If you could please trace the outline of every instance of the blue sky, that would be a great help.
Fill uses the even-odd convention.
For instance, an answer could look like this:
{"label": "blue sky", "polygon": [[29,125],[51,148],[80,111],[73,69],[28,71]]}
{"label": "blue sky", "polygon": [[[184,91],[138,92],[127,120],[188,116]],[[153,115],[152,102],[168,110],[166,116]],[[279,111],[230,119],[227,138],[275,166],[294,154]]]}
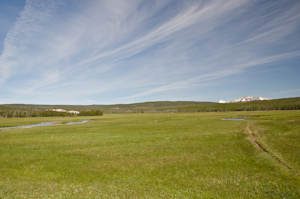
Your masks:
{"label": "blue sky", "polygon": [[108,0],[26,0],[0,0],[0,104],[20,103],[33,104],[105,104],[128,103],[151,101],[208,101],[231,100],[244,96],[279,98],[300,96],[300,1],[296,0],[225,0]]}

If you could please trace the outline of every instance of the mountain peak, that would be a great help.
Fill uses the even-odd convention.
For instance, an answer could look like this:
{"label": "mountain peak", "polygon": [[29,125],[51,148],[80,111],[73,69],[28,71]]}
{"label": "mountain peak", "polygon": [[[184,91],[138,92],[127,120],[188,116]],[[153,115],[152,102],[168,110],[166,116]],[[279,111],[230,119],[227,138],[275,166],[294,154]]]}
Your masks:
{"label": "mountain peak", "polygon": [[272,100],[271,98],[257,97],[247,96],[242,97],[237,99],[232,100],[228,102],[221,100],[217,103],[231,103],[244,102],[257,101],[268,100]]}

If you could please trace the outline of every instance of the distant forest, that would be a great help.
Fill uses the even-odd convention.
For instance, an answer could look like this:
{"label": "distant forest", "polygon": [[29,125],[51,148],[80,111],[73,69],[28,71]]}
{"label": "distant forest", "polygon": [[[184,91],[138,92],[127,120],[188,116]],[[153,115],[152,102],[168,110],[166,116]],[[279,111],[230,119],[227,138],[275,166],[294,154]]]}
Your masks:
{"label": "distant forest", "polygon": [[[122,113],[156,113],[179,112],[211,112],[234,111],[254,111],[277,110],[300,110],[300,96],[295,98],[290,98],[278,99],[267,101],[258,101],[238,103],[232,103],[222,104],[210,102],[189,102],[183,101],[173,102],[167,101],[149,102],[129,104],[103,105],[37,105],[15,104],[0,105],[0,117],[8,118],[17,117],[65,117],[88,116],[97,116],[105,114]],[[49,111],[49,109],[54,109],[56,108],[79,111],[81,113],[77,114],[64,112]]]}
{"label": "distant forest", "polygon": [[61,112],[52,111],[46,110],[28,110],[13,108],[12,109],[6,108],[6,110],[1,110],[0,108],[0,117],[8,118],[19,117],[17,118],[28,117],[66,117],[85,116],[102,116],[103,114],[103,112],[99,110],[82,111],[78,114],[73,113]]}

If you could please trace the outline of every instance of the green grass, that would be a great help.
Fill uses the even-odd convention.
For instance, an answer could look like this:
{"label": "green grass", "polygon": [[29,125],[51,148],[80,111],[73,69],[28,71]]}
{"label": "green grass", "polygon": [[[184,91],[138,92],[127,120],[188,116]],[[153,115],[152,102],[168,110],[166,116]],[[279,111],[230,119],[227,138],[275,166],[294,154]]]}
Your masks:
{"label": "green grass", "polygon": [[[64,125],[41,127],[26,129],[10,129],[0,130],[0,198],[131,198],[300,198],[300,157],[298,144],[300,140],[299,123],[300,111],[278,111],[248,112],[194,113],[144,114],[124,114],[106,115],[98,117],[81,117],[94,120],[84,124]],[[246,128],[249,123],[255,135],[262,137],[259,142],[273,154],[294,169],[296,173],[291,172],[267,154],[258,150],[255,145],[251,142]],[[26,118],[0,119],[0,125],[15,125],[37,123],[43,121],[72,121],[72,118],[59,118]],[[248,121],[223,121],[219,118],[242,116],[240,115],[253,115],[260,119]],[[80,120],[80,116],[75,119]]]}

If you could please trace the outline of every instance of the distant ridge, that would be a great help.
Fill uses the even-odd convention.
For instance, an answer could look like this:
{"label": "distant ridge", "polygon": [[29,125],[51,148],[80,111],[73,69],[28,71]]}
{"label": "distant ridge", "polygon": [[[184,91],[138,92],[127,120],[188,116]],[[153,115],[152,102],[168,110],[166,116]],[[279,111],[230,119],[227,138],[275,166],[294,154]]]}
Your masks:
{"label": "distant ridge", "polygon": [[[277,110],[300,110],[300,97],[276,99],[265,98],[261,97],[254,98],[248,97],[244,97],[234,100],[232,100],[231,103],[223,101],[223,103],[209,102],[181,101],[163,101],[147,102],[128,104],[99,105],[45,105],[23,104],[6,104],[0,105],[0,117],[30,117],[35,114],[36,115],[50,109],[62,109],[68,111],[76,111],[83,112],[81,111],[99,110],[105,114],[118,113],[164,113],[187,112],[208,112],[231,111],[254,111]],[[234,103],[236,102],[242,102],[240,103]]]}
{"label": "distant ridge", "polygon": [[234,103],[243,102],[258,101],[268,100],[272,100],[271,98],[257,97],[247,96],[242,97],[237,99],[232,100],[228,102],[221,100],[217,103]]}

